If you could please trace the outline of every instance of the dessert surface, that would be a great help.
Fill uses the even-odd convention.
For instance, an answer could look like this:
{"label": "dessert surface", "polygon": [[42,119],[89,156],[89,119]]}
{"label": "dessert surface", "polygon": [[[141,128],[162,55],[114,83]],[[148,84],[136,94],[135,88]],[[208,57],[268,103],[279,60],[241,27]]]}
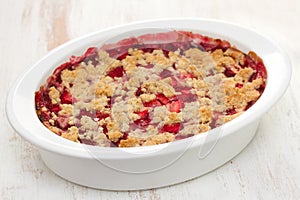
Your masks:
{"label": "dessert surface", "polygon": [[226,41],[184,31],[174,31],[165,33],[147,34],[122,40],[115,44],[108,44],[99,48],[91,47],[81,56],[72,56],[69,61],[57,67],[47,81],[35,94],[36,109],[38,117],[45,126],[57,135],[75,142],[106,147],[125,147],[146,146],[160,144],[182,139],[206,132],[227,122],[237,117],[254,104],[264,91],[267,75],[263,62],[254,52],[244,53]]}

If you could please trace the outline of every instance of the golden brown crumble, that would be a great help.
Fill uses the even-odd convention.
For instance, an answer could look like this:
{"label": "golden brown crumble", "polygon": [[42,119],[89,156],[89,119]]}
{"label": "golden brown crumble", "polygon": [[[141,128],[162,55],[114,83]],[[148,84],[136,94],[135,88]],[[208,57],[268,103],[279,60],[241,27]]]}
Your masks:
{"label": "golden brown crumble", "polygon": [[51,99],[52,104],[55,104],[60,103],[61,99],[60,101],[60,92],[54,87],[50,87],[49,90],[49,95]]}
{"label": "golden brown crumble", "polygon": [[73,126],[69,128],[67,132],[63,132],[61,135],[62,137],[75,142],[79,142],[78,139],[78,134],[79,132],[77,127]]}
{"label": "golden brown crumble", "polygon": [[76,81],[74,80],[77,79],[78,71],[79,70],[63,70],[61,76],[62,81],[62,85],[68,88],[70,88],[70,84]]}
{"label": "golden brown crumble", "polygon": [[175,91],[173,87],[172,86],[168,84],[163,81],[154,82],[150,81],[145,83],[141,86],[144,88],[149,92],[155,94],[161,93],[165,95],[167,97],[171,97],[175,95]]}
{"label": "golden brown crumble", "polygon": [[105,76],[107,77],[104,77],[100,78],[96,89],[96,95],[99,96],[103,95],[109,97],[111,97],[113,95],[115,87],[114,87],[115,85],[112,78]]}
{"label": "golden brown crumble", "polygon": [[182,113],[170,112],[169,115],[166,115],[166,113],[163,114],[165,115],[161,117],[165,117],[165,124],[170,124],[179,123],[183,122]]}
{"label": "golden brown crumble", "polygon": [[173,134],[167,133],[163,133],[161,134],[155,135],[148,138],[143,144],[143,146],[147,146],[161,144],[169,142],[174,141],[175,137]]}
{"label": "golden brown crumble", "polygon": [[134,138],[130,137],[130,138],[123,140],[121,140],[119,146],[122,147],[133,147],[140,146],[139,143],[140,145],[140,140],[138,138]]}
{"label": "golden brown crumble", "polygon": [[73,114],[73,105],[67,104],[61,104],[60,106],[62,110],[57,113],[60,115],[65,115],[69,116]]}
{"label": "golden brown crumble", "polygon": [[154,100],[156,98],[155,94],[142,94],[141,93],[140,98],[143,102],[148,102]]}
{"label": "golden brown crumble", "polygon": [[123,135],[124,134],[119,131],[111,131],[107,133],[108,136],[111,141],[116,142],[123,136]]}

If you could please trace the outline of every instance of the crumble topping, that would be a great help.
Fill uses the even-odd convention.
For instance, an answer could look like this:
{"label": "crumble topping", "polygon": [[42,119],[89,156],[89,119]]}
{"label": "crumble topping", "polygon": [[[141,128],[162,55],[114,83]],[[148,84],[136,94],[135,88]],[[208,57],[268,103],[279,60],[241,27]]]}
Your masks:
{"label": "crumble topping", "polygon": [[111,131],[107,133],[108,137],[111,141],[116,142],[123,136],[123,135],[124,134],[119,131]]}
{"label": "crumble topping", "polygon": [[[233,47],[226,41],[212,38],[188,32],[180,31],[176,32],[181,39],[169,43],[161,42],[148,42],[144,43],[134,42],[129,44],[119,43],[109,46],[104,45],[101,49],[90,48],[81,56],[72,56],[69,61],[57,67],[46,83],[35,94],[36,109],[38,117],[47,128],[59,136],[75,142],[106,147],[130,147],[156,145],[182,139],[208,131],[234,119],[240,115],[253,105],[261,95],[264,89],[267,75],[262,61],[253,51],[246,54]],[[171,33],[165,33],[163,38],[167,37]]]}
{"label": "crumble topping", "polygon": [[174,141],[175,137],[173,134],[169,133],[161,133],[163,134],[159,134],[149,137],[148,140],[143,143],[143,146],[147,146],[161,144],[169,142]]}
{"label": "crumble topping", "polygon": [[79,142],[78,138],[78,134],[79,132],[77,127],[73,126],[67,129],[69,130],[67,132],[63,132],[61,135],[62,137],[70,140],[75,142]]}
{"label": "crumble topping", "polygon": [[100,97],[101,96],[111,97],[113,94],[117,86],[116,85],[113,81],[114,80],[110,77],[106,76],[107,77],[101,77],[98,82],[95,94]]}
{"label": "crumble topping", "polygon": [[52,104],[55,104],[60,103],[60,92],[54,87],[50,87],[49,90],[49,95],[51,99]]}
{"label": "crumble topping", "polygon": [[152,94],[157,94],[161,93],[165,95],[167,97],[171,97],[175,95],[175,90],[172,86],[168,84],[163,81],[154,82],[150,81],[148,81],[142,85],[143,86],[141,87],[146,89],[146,92],[148,92]]}
{"label": "crumble topping", "polygon": [[58,115],[62,116],[66,115],[64,116],[71,116],[73,113],[73,105],[67,104],[62,104],[60,105],[61,109],[58,113]]}

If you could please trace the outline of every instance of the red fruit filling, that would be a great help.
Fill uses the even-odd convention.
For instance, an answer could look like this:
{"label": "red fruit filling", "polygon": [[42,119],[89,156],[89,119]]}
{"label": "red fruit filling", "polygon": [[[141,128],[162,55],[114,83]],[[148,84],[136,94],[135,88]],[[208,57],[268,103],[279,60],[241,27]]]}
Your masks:
{"label": "red fruit filling", "polygon": [[163,104],[158,100],[156,99],[148,102],[144,102],[143,105],[146,107],[151,107],[160,106]]}
{"label": "red fruit filling", "polygon": [[142,66],[148,69],[153,68],[154,65],[152,64],[148,64],[144,66]]}
{"label": "red fruit filling", "polygon": [[142,87],[138,87],[138,88],[135,93],[136,96],[139,96],[144,93],[141,88]]}
{"label": "red fruit filling", "polygon": [[235,87],[240,88],[244,87],[243,86],[243,84],[237,83],[235,86]]}
{"label": "red fruit filling", "polygon": [[167,97],[162,94],[157,94],[156,97],[158,101],[159,101],[161,105],[166,105],[169,101],[169,99]]}
{"label": "red fruit filling", "polygon": [[146,127],[150,124],[151,120],[150,120],[148,111],[147,109],[145,110],[140,112],[136,112],[136,114],[138,114],[140,118],[139,119],[134,121],[135,124],[141,127]]}
{"label": "red fruit filling", "polygon": [[60,117],[57,119],[57,123],[58,125],[61,129],[65,130],[70,127],[69,124],[69,119],[65,117]]}
{"label": "red fruit filling", "polygon": [[118,77],[122,77],[125,71],[124,71],[123,67],[119,67],[115,68],[110,71],[109,71],[107,75],[111,77],[112,78]]}
{"label": "red fruit filling", "polygon": [[184,139],[190,137],[195,135],[193,134],[188,134],[184,135],[180,134],[177,134],[175,137],[176,140],[179,140]]}
{"label": "red fruit filling", "polygon": [[80,56],[71,56],[70,60],[70,64],[73,65],[73,66],[78,64],[83,61],[88,62],[90,60],[96,59],[94,58],[97,57],[98,53],[98,51],[96,47],[92,47],[90,48],[86,51],[84,55]]}
{"label": "red fruit filling", "polygon": [[224,75],[227,77],[234,77],[236,73],[233,71],[231,70],[233,69],[227,68],[226,68],[224,72]]}
{"label": "red fruit filling", "polygon": [[237,113],[236,109],[235,108],[231,108],[231,109],[226,110],[226,115],[232,115]]}
{"label": "red fruit filling", "polygon": [[171,77],[173,74],[170,70],[165,69],[160,73],[160,77],[163,78]]}
{"label": "red fruit filling", "polygon": [[66,104],[72,104],[73,100],[72,95],[66,90],[64,90],[61,95],[60,100],[61,98],[61,103]]}
{"label": "red fruit filling", "polygon": [[176,100],[178,101],[174,101],[170,103],[170,111],[173,112],[179,113],[180,112],[182,107],[183,107],[184,104],[183,104],[182,100]]}
{"label": "red fruit filling", "polygon": [[166,124],[162,127],[161,132],[169,132],[175,134],[177,134],[179,131],[181,127],[181,124],[179,123],[175,123],[177,124]]}
{"label": "red fruit filling", "polygon": [[102,113],[98,111],[97,113],[96,111],[96,116],[98,120],[99,121],[106,118],[110,116],[108,113]]}
{"label": "red fruit filling", "polygon": [[179,96],[177,97],[183,102],[192,102],[197,100],[197,95],[193,94],[192,94],[190,90],[181,90],[181,93],[183,93]]}
{"label": "red fruit filling", "polygon": [[50,111],[55,113],[56,115],[61,109],[61,107],[57,104],[51,104],[53,105],[49,105],[49,107]]}
{"label": "red fruit filling", "polygon": [[87,116],[93,119],[96,118],[97,118],[97,112],[91,112],[84,109],[82,109],[77,117],[79,119],[80,119],[84,116]]}

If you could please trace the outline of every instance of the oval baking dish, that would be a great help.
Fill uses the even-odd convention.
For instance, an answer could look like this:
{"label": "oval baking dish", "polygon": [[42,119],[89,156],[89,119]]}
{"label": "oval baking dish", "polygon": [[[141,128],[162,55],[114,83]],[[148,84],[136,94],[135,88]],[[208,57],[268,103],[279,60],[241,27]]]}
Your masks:
{"label": "oval baking dish", "polygon": [[[38,148],[42,158],[48,167],[60,176],[75,183],[96,188],[112,190],[131,190],[155,188],[182,182],[206,173],[225,163],[239,153],[251,140],[255,134],[261,117],[279,100],[288,86],[291,74],[291,68],[287,57],[279,47],[267,38],[251,30],[232,24],[219,21],[199,19],[166,19],[133,23],[126,25],[111,28],[90,34],[69,42],[54,49],[32,67],[15,83],[8,96],[6,110],[9,121],[16,131],[23,137]],[[168,143],[151,146],[124,148],[115,148],[99,147],[72,142],[54,134],[41,123],[36,114],[34,95],[45,80],[59,64],[63,63],[72,55],[81,55],[88,47],[95,46],[100,47],[104,44],[113,43],[125,38],[151,33],[161,32],[163,30],[184,30],[226,40],[244,52],[254,51],[261,57],[265,64],[268,76],[265,90],[255,104],[240,116],[210,131],[184,139]]]}

